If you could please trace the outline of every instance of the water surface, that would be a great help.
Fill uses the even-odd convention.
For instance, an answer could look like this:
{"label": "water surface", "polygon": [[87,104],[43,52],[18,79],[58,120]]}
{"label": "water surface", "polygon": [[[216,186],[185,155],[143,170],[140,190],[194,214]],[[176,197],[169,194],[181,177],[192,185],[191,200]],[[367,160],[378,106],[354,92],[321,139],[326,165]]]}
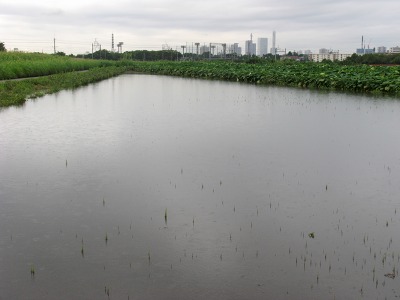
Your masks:
{"label": "water surface", "polygon": [[[396,100],[283,88],[146,75],[121,76],[72,91],[66,91],[29,101],[23,106],[0,110],[0,299],[386,299],[400,297],[398,270],[400,255],[400,102]],[[395,272],[395,279],[384,276]]]}

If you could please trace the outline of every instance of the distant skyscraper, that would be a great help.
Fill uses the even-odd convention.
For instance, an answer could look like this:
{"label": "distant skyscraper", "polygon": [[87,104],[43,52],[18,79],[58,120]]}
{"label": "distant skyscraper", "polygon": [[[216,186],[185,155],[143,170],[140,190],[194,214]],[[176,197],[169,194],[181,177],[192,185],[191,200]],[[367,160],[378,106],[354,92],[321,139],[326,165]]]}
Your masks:
{"label": "distant skyscraper", "polygon": [[272,42],[271,54],[273,55],[277,54],[276,43],[276,33],[274,29],[273,33]]}
{"label": "distant skyscraper", "polygon": [[262,56],[267,54],[268,52],[268,38],[258,38],[257,41],[257,45],[256,50],[257,56],[263,57]]}
{"label": "distant skyscraper", "polygon": [[247,40],[245,43],[245,54],[250,56],[255,55],[256,55],[256,44],[251,41],[253,40]]}
{"label": "distant skyscraper", "polygon": [[235,54],[238,56],[242,55],[242,48],[238,46],[240,45],[237,43],[235,43],[228,46],[228,53]]}

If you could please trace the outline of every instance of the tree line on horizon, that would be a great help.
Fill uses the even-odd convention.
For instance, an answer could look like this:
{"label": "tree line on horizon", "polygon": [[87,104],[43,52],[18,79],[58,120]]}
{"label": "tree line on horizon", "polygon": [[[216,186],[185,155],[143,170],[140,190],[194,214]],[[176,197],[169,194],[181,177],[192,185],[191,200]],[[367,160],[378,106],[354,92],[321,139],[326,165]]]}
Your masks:
{"label": "tree line on horizon", "polygon": [[[289,57],[293,58],[296,57],[303,61],[308,61],[308,56],[290,52],[286,55],[272,55],[271,53],[267,54],[262,57],[245,55],[239,56],[232,54],[227,54],[223,58],[221,54],[215,55],[205,52],[198,55],[194,53],[185,53],[184,56],[181,52],[174,50],[141,50],[127,51],[123,53],[113,52],[106,50],[103,50],[92,53],[74,56],[77,57],[98,59],[119,60],[124,59],[140,61],[151,61],[166,60],[170,61],[183,60],[205,60],[210,58],[215,59],[231,59],[253,63],[280,60]],[[355,54],[343,61],[338,63],[347,65],[356,64],[381,65],[400,65],[400,54],[385,54],[379,53],[359,55]],[[328,60],[324,60],[325,63],[335,63]]]}
{"label": "tree line on horizon", "polygon": [[[246,55],[238,56],[235,54],[226,54],[223,58],[221,54],[215,55],[208,52],[205,52],[199,55],[192,53],[187,53],[183,54],[180,52],[172,49],[166,50],[141,50],[127,51],[123,53],[113,52],[104,49],[89,53],[75,55],[71,54],[67,56],[73,57],[89,59],[120,60],[151,61],[168,60],[166,61],[189,60],[202,60],[211,58],[232,59],[240,61],[245,61],[249,63],[259,63],[267,61],[272,61],[279,60],[285,57],[291,57],[295,56],[303,58],[301,60],[307,61],[307,55],[299,55],[296,53],[289,52],[286,56],[267,54],[262,57],[252,56]],[[354,53],[352,56],[341,62],[338,63],[343,64],[357,64],[380,65],[400,65],[400,54],[387,54],[379,53],[360,55]],[[0,42],[0,52],[4,52],[7,51],[4,42]],[[65,52],[58,52],[54,55],[62,56],[66,56]],[[323,63],[335,63],[328,60],[324,60]]]}

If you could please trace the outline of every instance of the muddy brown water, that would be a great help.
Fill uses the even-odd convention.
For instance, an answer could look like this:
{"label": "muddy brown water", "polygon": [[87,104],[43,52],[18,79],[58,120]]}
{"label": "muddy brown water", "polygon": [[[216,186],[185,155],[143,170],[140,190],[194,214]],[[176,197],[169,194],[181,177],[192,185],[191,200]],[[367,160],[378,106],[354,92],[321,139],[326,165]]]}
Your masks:
{"label": "muddy brown water", "polygon": [[233,83],[134,74],[124,75],[72,91],[66,91],[29,101],[23,106],[0,110],[0,299],[392,299],[400,297],[400,151],[400,100]]}

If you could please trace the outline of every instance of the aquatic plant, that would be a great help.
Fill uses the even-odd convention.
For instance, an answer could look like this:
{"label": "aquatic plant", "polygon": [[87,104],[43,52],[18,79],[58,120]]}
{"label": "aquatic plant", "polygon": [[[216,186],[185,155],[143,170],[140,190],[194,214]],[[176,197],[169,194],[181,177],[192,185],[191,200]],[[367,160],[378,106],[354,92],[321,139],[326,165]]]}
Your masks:
{"label": "aquatic plant", "polygon": [[400,95],[400,67],[394,66],[342,65],[333,63],[291,62],[286,61],[270,63],[256,64],[236,63],[223,61],[187,62],[164,62],[131,62],[128,67],[134,71],[157,74],[196,78],[212,79],[244,82],[258,84],[267,84],[307,88],[344,91]]}
{"label": "aquatic plant", "polygon": [[35,276],[35,270],[34,265],[32,265],[30,271],[30,273],[32,277]]}

